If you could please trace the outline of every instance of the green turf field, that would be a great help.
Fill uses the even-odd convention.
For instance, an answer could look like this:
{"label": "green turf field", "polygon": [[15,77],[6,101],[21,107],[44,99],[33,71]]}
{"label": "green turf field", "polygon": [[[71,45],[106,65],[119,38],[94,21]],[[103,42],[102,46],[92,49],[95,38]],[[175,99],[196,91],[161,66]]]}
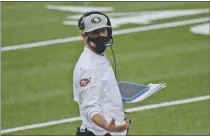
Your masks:
{"label": "green turf field", "polygon": [[[77,104],[73,101],[72,88],[72,73],[76,62],[83,49],[84,41],[74,41],[76,42],[59,43],[48,46],[7,51],[1,51],[1,130],[27,125],[74,117],[78,117],[79,115]],[[125,34],[115,36],[114,50],[117,62],[117,71],[119,81],[123,80],[132,82],[145,84],[166,81],[167,87],[148,99],[139,104],[126,104],[124,108],[128,108],[163,102],[209,95],[209,35],[205,35],[195,34],[190,31],[190,27],[201,24],[199,23],[175,27]],[[77,36],[81,33],[76,26],[63,25],[62,22],[70,15],[74,15],[74,13],[54,10],[47,10],[46,5],[63,5],[82,6],[86,5],[93,6],[105,6],[114,7],[114,12],[134,12],[145,11],[166,10],[205,9],[210,7],[209,2],[87,2],[1,2],[1,42],[2,48],[9,46],[63,38],[68,37]],[[180,134],[197,135],[201,134],[206,135],[210,135],[210,112],[210,104],[209,100],[199,102],[130,113],[129,117],[132,121],[131,128],[129,134],[134,135],[147,134],[176,135]],[[80,121],[68,123],[8,133],[3,133],[10,135],[12,134],[27,135],[37,134],[42,135],[75,135],[76,127],[80,125]],[[119,30],[125,28],[132,28],[192,19],[209,17],[209,13],[197,14],[152,21],[150,24],[125,24],[113,30]],[[107,54],[112,64],[113,64],[112,52],[108,49]]]}

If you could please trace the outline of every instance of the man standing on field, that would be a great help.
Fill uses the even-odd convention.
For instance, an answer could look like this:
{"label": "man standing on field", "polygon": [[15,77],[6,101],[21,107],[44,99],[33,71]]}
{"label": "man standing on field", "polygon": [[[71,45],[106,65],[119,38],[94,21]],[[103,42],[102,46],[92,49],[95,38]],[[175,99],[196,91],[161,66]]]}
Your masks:
{"label": "man standing on field", "polygon": [[108,46],[112,46],[113,41],[112,36],[112,28],[111,23],[108,16],[103,13],[95,11],[90,12],[86,12],[80,19],[78,23],[79,28],[85,32],[82,35],[83,39],[87,41],[87,45],[85,46],[83,51],[75,67],[73,77],[73,82],[74,100],[78,103],[81,117],[82,121],[81,127],[77,130],[77,136],[86,135],[86,136],[105,135],[126,135],[128,129],[130,125],[129,120],[125,120],[122,98],[120,92],[114,73],[109,61],[104,53],[107,47]]}

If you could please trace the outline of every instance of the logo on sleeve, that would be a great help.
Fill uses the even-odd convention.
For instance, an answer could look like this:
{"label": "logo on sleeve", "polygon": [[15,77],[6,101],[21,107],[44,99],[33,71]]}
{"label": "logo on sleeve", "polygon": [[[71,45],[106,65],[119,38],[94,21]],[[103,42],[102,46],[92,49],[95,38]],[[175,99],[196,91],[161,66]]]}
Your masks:
{"label": "logo on sleeve", "polygon": [[80,82],[80,87],[83,87],[87,86],[90,81],[89,79],[85,78],[83,79],[81,79]]}

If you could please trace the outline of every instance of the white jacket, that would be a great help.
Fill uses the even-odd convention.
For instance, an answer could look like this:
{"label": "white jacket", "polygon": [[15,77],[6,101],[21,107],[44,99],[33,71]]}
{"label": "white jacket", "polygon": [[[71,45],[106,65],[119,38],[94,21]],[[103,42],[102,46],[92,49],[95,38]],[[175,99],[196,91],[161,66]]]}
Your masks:
{"label": "white jacket", "polygon": [[[74,100],[79,104],[80,114],[82,121],[81,128],[86,128],[92,132],[97,135],[103,135],[107,132],[105,130],[99,127],[94,123],[92,122],[91,118],[94,114],[99,113],[103,116],[108,123],[114,118],[117,125],[124,123],[124,113],[122,99],[114,73],[112,68],[106,56],[102,56],[95,53],[89,49],[90,48],[85,47],[83,52],[80,57],[75,67],[73,77],[73,82]],[[125,135],[127,131],[120,133],[110,133],[113,135]]]}

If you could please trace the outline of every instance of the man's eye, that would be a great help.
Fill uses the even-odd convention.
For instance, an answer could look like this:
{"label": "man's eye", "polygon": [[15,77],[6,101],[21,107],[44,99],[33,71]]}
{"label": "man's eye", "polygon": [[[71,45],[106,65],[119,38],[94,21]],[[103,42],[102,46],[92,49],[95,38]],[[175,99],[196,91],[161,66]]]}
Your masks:
{"label": "man's eye", "polygon": [[101,32],[102,33],[106,32],[107,29],[105,28],[100,28],[100,29],[95,30],[91,32],[88,32],[87,35],[93,37],[99,36]]}
{"label": "man's eye", "polygon": [[102,28],[95,30],[95,33],[101,33],[106,31],[106,28]]}

